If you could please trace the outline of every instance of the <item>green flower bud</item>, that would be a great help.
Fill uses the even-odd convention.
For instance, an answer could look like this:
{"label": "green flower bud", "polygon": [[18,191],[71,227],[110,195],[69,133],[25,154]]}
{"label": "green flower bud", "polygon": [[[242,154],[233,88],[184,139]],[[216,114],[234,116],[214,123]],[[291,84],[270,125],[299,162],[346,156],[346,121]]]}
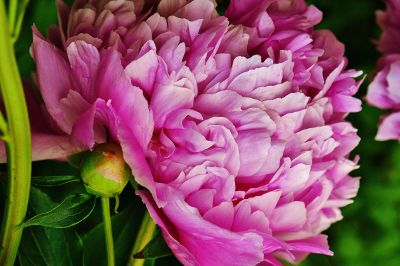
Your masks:
{"label": "green flower bud", "polygon": [[114,144],[107,143],[96,146],[92,152],[87,153],[85,157],[82,161],[81,170],[81,176],[88,193],[103,197],[114,197],[119,195],[126,185],[131,175],[130,169],[123,159],[122,151],[120,147]]}

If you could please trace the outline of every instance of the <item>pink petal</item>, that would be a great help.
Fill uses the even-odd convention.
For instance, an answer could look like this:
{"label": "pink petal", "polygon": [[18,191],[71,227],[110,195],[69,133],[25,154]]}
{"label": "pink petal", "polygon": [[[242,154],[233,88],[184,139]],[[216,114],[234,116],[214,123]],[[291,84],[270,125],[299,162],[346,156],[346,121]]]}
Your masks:
{"label": "pink petal", "polygon": [[60,105],[60,100],[66,96],[70,90],[74,89],[73,82],[71,78],[71,71],[66,59],[59,49],[44,40],[36,28],[33,28],[33,44],[32,49],[35,60],[36,61],[38,81],[42,96],[48,111],[58,125],[64,132],[68,134],[71,132],[74,121],[68,120],[68,114]]}
{"label": "pink petal", "polygon": [[89,102],[94,102],[97,92],[97,91],[94,85],[96,78],[97,72],[100,62],[100,55],[96,47],[90,44],[88,44],[82,41],[77,41],[71,43],[67,48],[67,53],[74,76],[78,81],[80,85],[80,92],[83,97]]}
{"label": "pink petal", "polygon": [[[196,259],[199,265],[209,265],[213,266],[222,265],[255,265],[263,260],[262,241],[262,237],[252,232],[240,233],[235,233],[222,228],[207,221],[198,215],[197,211],[189,206],[185,202],[178,198],[176,194],[172,191],[163,190],[159,191],[168,194],[168,202],[162,209],[166,215],[173,224],[179,235],[179,242],[187,248],[193,255]],[[229,245],[229,249],[225,248]]]}
{"label": "pink petal", "polygon": [[307,213],[305,206],[303,202],[295,201],[277,208],[274,211],[271,218],[271,227],[273,231],[277,233],[280,232],[297,231],[301,229],[304,225],[306,221],[307,217]]}
{"label": "pink petal", "polygon": [[384,118],[383,119],[379,127],[378,133],[377,134],[376,139],[382,141],[393,139],[398,140],[400,139],[400,112],[396,112],[389,115]]}
{"label": "pink petal", "polygon": [[[41,133],[32,133],[32,161],[47,160],[53,160],[64,159],[68,156],[82,151],[82,148],[72,143],[69,136],[64,135],[60,135]],[[0,142],[0,163],[6,163],[6,152],[4,142]]]}
{"label": "pink petal", "polygon": [[379,72],[371,83],[368,88],[368,93],[366,97],[367,100],[369,104],[376,106],[383,109],[395,107],[395,103],[391,100],[388,94],[387,87],[387,79],[386,81],[387,70],[385,69]]}
{"label": "pink petal", "polygon": [[204,219],[214,224],[226,229],[230,230],[233,222],[234,215],[234,211],[233,204],[230,202],[222,202],[221,204],[207,211],[203,216]]}
{"label": "pink petal", "polygon": [[141,197],[142,201],[144,202],[152,218],[157,225],[160,226],[163,236],[166,242],[171,250],[180,262],[188,266],[197,266],[198,263],[194,256],[190,253],[188,249],[181,244],[177,235],[173,229],[172,224],[169,223],[168,219],[162,211],[162,209],[158,208],[156,204],[151,196],[148,192],[141,190],[136,190],[136,194]]}
{"label": "pink petal", "polygon": [[79,144],[89,149],[92,149],[95,143],[102,143],[107,141],[107,133],[115,140],[117,139],[116,127],[117,123],[117,117],[109,102],[107,104],[103,99],[98,99],[90,108],[79,117],[76,122],[73,128],[72,135],[73,139]]}
{"label": "pink petal", "polygon": [[127,75],[131,80],[133,85],[137,86],[143,90],[148,94],[151,95],[155,81],[157,71],[158,67],[158,60],[156,52],[153,50],[151,50],[139,58],[134,60],[130,63],[128,65],[125,69]]}

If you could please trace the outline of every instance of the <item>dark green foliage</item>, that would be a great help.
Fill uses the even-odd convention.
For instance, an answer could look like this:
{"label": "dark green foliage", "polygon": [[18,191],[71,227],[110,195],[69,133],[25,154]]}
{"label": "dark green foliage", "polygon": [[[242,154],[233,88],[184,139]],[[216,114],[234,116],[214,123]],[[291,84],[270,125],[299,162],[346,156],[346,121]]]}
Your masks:
{"label": "dark green foliage", "polygon": [[[37,226],[33,226],[25,229],[23,235],[19,251],[18,258],[20,265],[25,266],[37,265],[54,266],[64,266],[81,265],[83,260],[82,241],[74,229],[56,229]],[[41,213],[53,208],[57,205],[48,195],[39,189],[33,187],[31,190],[29,206],[29,212],[36,214]]]}
{"label": "dark green foliage", "polygon": [[22,224],[21,227],[25,228],[30,226],[37,225],[45,227],[56,228],[66,228],[74,226],[78,224],[87,218],[92,212],[94,208],[96,200],[94,196],[87,194],[72,194],[55,207],[51,209],[46,210],[43,212],[39,213]]}
{"label": "dark green foliage", "polygon": [[[125,265],[128,260],[130,252],[134,245],[136,235],[141,223],[142,212],[139,207],[141,206],[139,200],[134,200],[129,203],[133,204],[117,214],[112,216],[113,235],[115,248],[116,265]],[[107,261],[105,260],[106,252],[103,224],[99,224],[83,236],[85,259],[85,265],[94,265],[98,266],[105,265]]]}
{"label": "dark green foliage", "polygon": [[48,187],[59,186],[67,184],[74,182],[79,182],[81,181],[79,177],[74,175],[67,175],[63,176],[33,176],[31,182],[33,186],[44,187]]}

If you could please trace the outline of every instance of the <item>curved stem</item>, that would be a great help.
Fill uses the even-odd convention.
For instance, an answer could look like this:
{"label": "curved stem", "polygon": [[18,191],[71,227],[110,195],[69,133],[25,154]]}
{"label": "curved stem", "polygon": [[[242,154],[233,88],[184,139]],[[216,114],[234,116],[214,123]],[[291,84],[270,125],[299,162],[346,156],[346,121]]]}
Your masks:
{"label": "curved stem", "polygon": [[0,111],[0,138],[2,138],[3,139],[7,134],[8,130],[7,127],[8,129],[7,123],[2,113]]}
{"label": "curved stem", "polygon": [[101,197],[102,210],[104,227],[105,233],[107,256],[108,266],[114,266],[115,264],[114,245],[113,241],[112,228],[110,213],[110,207],[109,198],[103,197]]}
{"label": "curved stem", "polygon": [[18,14],[17,13],[15,24],[13,28],[12,35],[12,42],[14,43],[17,41],[21,31],[23,20],[25,13],[27,7],[29,3],[29,0],[22,0],[20,4],[20,6]]}
{"label": "curved stem", "polygon": [[14,30],[14,27],[16,22],[18,6],[18,0],[10,0],[9,3],[9,8],[8,12],[9,20],[9,31],[11,34]]}
{"label": "curved stem", "polygon": [[[7,25],[6,15],[4,1],[0,1],[0,73],[1,91],[7,115],[8,126],[3,139],[6,144],[8,168],[7,196],[0,234],[0,265],[13,265],[17,254],[20,241],[23,229],[16,227],[23,222],[26,214],[29,197],[31,173],[31,142],[29,121],[22,84],[19,74],[9,29]],[[10,2],[14,5],[14,0]]]}
{"label": "curved stem", "polygon": [[146,210],[146,212],[142,220],[141,226],[138,233],[135,243],[135,244],[131,252],[128,264],[128,266],[143,266],[145,262],[145,259],[136,259],[135,260],[134,255],[139,252],[150,242],[154,235],[156,229],[156,225],[150,216],[150,215]]}

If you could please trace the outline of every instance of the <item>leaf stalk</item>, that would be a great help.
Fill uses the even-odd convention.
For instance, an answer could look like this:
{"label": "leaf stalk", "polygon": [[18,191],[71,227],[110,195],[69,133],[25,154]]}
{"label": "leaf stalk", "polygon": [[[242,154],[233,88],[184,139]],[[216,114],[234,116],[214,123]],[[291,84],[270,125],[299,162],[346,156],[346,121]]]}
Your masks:
{"label": "leaf stalk", "polygon": [[110,202],[109,204],[110,199],[107,197],[101,197],[101,201],[103,218],[104,227],[106,244],[107,256],[107,265],[110,266],[114,266],[115,264],[115,260],[114,247],[112,229],[111,219],[110,212]]}
{"label": "leaf stalk", "polygon": [[8,169],[7,190],[7,195],[0,233],[0,265],[14,265],[18,250],[22,234],[22,229],[17,227],[23,222],[27,209],[29,197],[31,174],[31,141],[29,119],[21,79],[19,74],[16,60],[9,25],[13,26],[13,14],[17,13],[15,10],[16,0],[10,1],[11,20],[10,24],[8,23],[5,9],[4,1],[0,1],[0,77],[1,91],[7,116],[7,131],[2,133],[2,137],[6,145]]}
{"label": "leaf stalk", "polygon": [[128,262],[128,266],[143,266],[146,260],[144,259],[140,259],[134,258],[134,255],[139,252],[150,242],[154,235],[156,229],[156,225],[150,216],[150,215],[146,210],[146,212],[142,220],[142,222],[136,239],[135,244],[131,252],[130,257]]}

